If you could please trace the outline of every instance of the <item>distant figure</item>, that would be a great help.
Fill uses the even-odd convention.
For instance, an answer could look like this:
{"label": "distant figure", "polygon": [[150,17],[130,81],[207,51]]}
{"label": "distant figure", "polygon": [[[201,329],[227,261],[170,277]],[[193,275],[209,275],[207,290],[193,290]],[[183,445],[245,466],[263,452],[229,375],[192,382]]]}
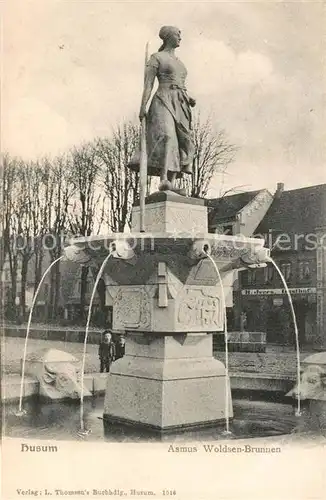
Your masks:
{"label": "distant figure", "polygon": [[102,333],[104,336],[101,341],[99,345],[100,372],[109,372],[111,364],[116,358],[116,351],[114,342],[112,340],[112,334],[109,330]]}
{"label": "distant figure", "polygon": [[124,356],[125,352],[125,339],[123,335],[119,335],[119,336],[116,343],[116,360],[121,358]]}
{"label": "distant figure", "polygon": [[247,316],[246,312],[241,312],[240,317],[240,331],[245,332],[247,328]]}

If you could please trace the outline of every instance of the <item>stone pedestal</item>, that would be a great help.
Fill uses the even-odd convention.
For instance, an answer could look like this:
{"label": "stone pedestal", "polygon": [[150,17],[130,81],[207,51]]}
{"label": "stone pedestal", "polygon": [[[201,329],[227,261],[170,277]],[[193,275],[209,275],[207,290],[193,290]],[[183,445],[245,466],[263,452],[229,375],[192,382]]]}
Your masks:
{"label": "stone pedestal", "polygon": [[136,426],[143,426],[162,431],[213,424],[225,421],[227,407],[232,418],[232,407],[229,386],[226,382],[224,365],[212,357],[212,333],[223,332],[225,298],[228,306],[232,306],[232,284],[235,270],[265,262],[268,257],[268,250],[264,248],[264,240],[208,233],[207,208],[204,201],[181,196],[173,192],[165,191],[147,197],[144,216],[145,230],[141,232],[139,227],[140,211],[136,205],[132,209],[132,233],[111,233],[107,235],[81,238],[65,249],[65,258],[86,265],[96,265],[102,269],[106,292],[106,299],[113,307],[113,330],[126,332],[126,356],[112,364],[112,370],[107,379],[104,414],[106,421],[128,422]]}
{"label": "stone pedestal", "polygon": [[[207,233],[207,210],[203,200],[190,199],[169,191],[152,194],[146,201],[145,214],[145,232],[139,233],[139,207],[133,207],[132,218],[132,233],[124,235],[111,235],[101,243],[109,249],[111,244],[115,249],[105,268],[103,277],[113,308],[113,329],[126,332],[126,355],[113,364],[107,379],[104,413],[106,422],[123,422],[164,432],[205,425],[211,425],[225,421],[227,408],[229,417],[233,416],[229,386],[226,382],[224,365],[212,357],[212,333],[223,331],[224,316],[221,278],[228,305],[232,304],[232,286],[233,270],[242,266],[244,262],[258,262],[264,242],[259,240]],[[128,246],[128,251],[119,253],[122,236]]]}
{"label": "stone pedestal", "polygon": [[[190,198],[182,196],[170,191],[163,191],[154,193],[146,199],[145,220],[145,228],[146,232],[155,232],[181,234],[188,233],[190,237],[200,233],[208,233],[208,227],[207,208],[203,199]],[[140,229],[140,206],[134,206],[132,210],[132,219],[131,232],[138,232]]]}
{"label": "stone pedestal", "polygon": [[[108,376],[104,408],[104,417],[106,421],[127,423],[164,431],[203,425],[212,425],[225,419],[225,369],[223,364],[212,357],[212,334],[177,334],[173,336],[153,335],[146,333],[128,333],[125,357],[113,363],[111,372]],[[233,416],[230,391],[228,397],[228,407],[229,417]]]}

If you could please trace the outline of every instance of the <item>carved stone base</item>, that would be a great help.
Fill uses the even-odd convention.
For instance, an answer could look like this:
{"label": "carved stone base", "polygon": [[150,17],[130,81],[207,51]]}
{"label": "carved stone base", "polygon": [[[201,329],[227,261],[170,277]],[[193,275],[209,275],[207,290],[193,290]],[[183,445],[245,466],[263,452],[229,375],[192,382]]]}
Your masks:
{"label": "carved stone base", "polygon": [[[161,191],[152,195],[146,200],[145,215],[145,228],[147,232],[165,232],[182,233],[189,232],[193,237],[198,233],[204,233],[208,231],[207,224],[207,208],[203,200],[194,198],[189,198],[182,196],[170,191]],[[140,206],[134,206],[132,210],[132,219],[131,232],[138,232],[140,229]]]}
{"label": "carved stone base", "polygon": [[[112,365],[111,373],[108,375],[104,408],[104,418],[148,426],[162,430],[176,427],[201,425],[225,420],[225,369],[223,364],[212,357],[212,334],[178,334],[174,336],[161,336],[137,333],[128,335],[126,345],[126,355]],[[229,417],[233,416],[231,397],[229,392],[228,399]]]}

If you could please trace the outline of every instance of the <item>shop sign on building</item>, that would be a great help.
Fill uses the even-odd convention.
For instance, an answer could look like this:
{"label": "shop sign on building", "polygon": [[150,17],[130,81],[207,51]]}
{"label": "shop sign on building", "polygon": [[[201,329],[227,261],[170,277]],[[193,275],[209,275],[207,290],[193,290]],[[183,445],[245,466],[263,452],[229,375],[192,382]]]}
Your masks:
{"label": "shop sign on building", "polygon": [[[241,291],[242,295],[248,295],[252,296],[253,295],[257,296],[274,295],[286,295],[286,290],[283,288],[275,288],[271,289],[245,289]],[[290,293],[291,295],[298,294],[302,295],[311,294],[316,294],[316,287],[302,287],[300,288],[289,288]]]}

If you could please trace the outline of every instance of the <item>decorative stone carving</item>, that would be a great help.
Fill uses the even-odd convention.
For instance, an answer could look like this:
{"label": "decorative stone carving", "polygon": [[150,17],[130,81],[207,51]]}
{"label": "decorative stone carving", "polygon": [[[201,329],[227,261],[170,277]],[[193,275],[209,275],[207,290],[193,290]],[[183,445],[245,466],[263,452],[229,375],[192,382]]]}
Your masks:
{"label": "decorative stone carving", "polygon": [[[65,398],[78,399],[80,396],[82,388],[80,378],[80,363],[74,356],[69,353],[55,349],[45,349],[28,354],[26,360],[26,372],[34,376],[38,379],[40,386],[40,395],[51,399],[56,400]],[[83,391],[84,396],[89,396],[91,392],[84,386]]]}
{"label": "decorative stone carving", "polygon": [[113,329],[127,329],[139,330],[137,329],[145,330],[149,329],[151,325],[151,311],[149,298],[144,288],[140,286],[129,287],[124,288],[120,288],[114,300],[113,313]]}
{"label": "decorative stone carving", "polygon": [[[315,362],[313,358],[317,355],[310,356],[304,360],[304,368],[301,377],[300,389],[298,384],[289,392],[285,395],[297,398],[299,393],[301,399],[313,399],[322,401],[326,401],[326,369],[325,371],[326,352],[316,354],[318,355],[319,361]],[[309,358],[312,359],[313,362],[309,363]]]}
{"label": "decorative stone carving", "polygon": [[[235,238],[228,240],[220,240],[210,241],[211,247],[211,256],[217,259],[236,261],[238,258],[251,256],[249,257],[253,259],[258,258],[263,247],[258,239],[255,241],[252,239],[251,241],[246,238],[239,237],[236,239]],[[263,251],[265,257],[266,252]]]}
{"label": "decorative stone carving", "polygon": [[218,295],[218,290],[214,287],[202,287],[198,288],[190,287],[192,288],[187,288],[180,300],[177,315],[177,321],[182,328],[188,328],[189,331],[202,331],[216,329],[216,330],[220,329],[223,322],[222,317],[222,309]]}
{"label": "decorative stone carving", "polygon": [[229,241],[226,240],[222,241],[211,242],[211,255],[216,258],[226,259],[233,260],[239,257],[243,252],[245,248],[245,244],[243,243],[241,244],[234,241]]}
{"label": "decorative stone carving", "polygon": [[189,206],[180,204],[179,205],[170,203],[166,208],[166,219],[169,225],[168,230],[173,231],[175,228],[179,234],[188,231],[192,234],[200,234],[207,231],[207,216],[206,207],[198,206],[192,206],[189,210]]}
{"label": "decorative stone carving", "polygon": [[[205,206],[196,205],[192,205],[184,203],[170,201],[147,204],[145,208],[145,220],[146,230],[150,232],[173,232],[177,237],[186,232],[194,236],[208,231],[207,226],[207,215]],[[139,231],[140,207],[133,207],[132,212],[132,231]]]}

